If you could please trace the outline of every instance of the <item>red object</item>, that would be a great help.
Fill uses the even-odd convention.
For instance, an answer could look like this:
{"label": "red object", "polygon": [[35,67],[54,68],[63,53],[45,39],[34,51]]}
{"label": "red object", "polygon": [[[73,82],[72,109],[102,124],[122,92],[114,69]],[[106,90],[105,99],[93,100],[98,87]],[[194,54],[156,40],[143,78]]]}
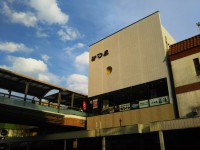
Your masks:
{"label": "red object", "polygon": [[86,110],[86,101],[83,101],[83,110]]}

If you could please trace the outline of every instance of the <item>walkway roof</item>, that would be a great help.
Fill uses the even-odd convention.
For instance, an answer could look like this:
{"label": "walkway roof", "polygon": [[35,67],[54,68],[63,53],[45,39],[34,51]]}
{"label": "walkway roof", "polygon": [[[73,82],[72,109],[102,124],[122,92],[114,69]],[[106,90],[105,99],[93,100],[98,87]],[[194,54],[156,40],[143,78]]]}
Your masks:
{"label": "walkway roof", "polygon": [[8,91],[12,91],[25,94],[26,84],[29,83],[28,95],[34,96],[39,98],[43,98],[48,92],[54,89],[54,90],[58,90],[64,94],[65,95],[71,96],[73,93],[75,96],[75,100],[76,98],[76,97],[80,97],[87,98],[87,95],[86,95],[72,91],[62,87],[58,86],[42,81],[26,76],[21,74],[4,69],[0,68],[0,88],[8,90]]}

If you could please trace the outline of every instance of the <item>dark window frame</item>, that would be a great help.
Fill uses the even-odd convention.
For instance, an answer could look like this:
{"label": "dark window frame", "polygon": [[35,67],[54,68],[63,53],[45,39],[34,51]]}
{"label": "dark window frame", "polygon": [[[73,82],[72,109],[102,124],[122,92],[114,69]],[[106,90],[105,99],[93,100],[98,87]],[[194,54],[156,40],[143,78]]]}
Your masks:
{"label": "dark window frame", "polygon": [[200,74],[200,67],[199,58],[195,58],[194,60],[193,58],[194,68],[195,66],[196,75],[199,76]]}

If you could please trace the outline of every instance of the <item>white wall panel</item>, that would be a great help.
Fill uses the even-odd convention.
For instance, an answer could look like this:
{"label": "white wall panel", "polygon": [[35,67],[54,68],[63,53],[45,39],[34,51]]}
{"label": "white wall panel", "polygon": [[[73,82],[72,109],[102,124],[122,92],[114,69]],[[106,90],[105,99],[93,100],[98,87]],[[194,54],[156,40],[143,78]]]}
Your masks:
{"label": "white wall panel", "polygon": [[200,53],[197,53],[195,54],[175,60],[171,62],[172,66],[174,81],[175,87],[177,87],[193,83],[200,82],[200,76],[197,76],[196,73],[193,61],[193,59],[198,58],[200,59]]}
{"label": "white wall panel", "polygon": [[194,108],[199,107],[200,110],[200,90],[195,90],[197,91],[193,91],[180,94],[177,94],[177,101],[179,110],[179,114],[181,118],[184,117],[186,117],[188,113],[191,113],[192,112]]}
{"label": "white wall panel", "polygon": [[[132,86],[159,79],[164,78],[168,78],[168,74],[166,62],[166,51],[163,38],[162,27],[160,22],[160,18],[159,13],[156,13],[140,21],[135,23],[116,33],[96,43],[90,47],[90,52],[89,75],[89,91],[88,95],[90,97]],[[105,51],[105,50],[109,50],[109,55],[100,59],[96,59],[95,61],[91,61],[92,56]],[[108,66],[112,67],[112,72],[109,76],[105,72]]]}

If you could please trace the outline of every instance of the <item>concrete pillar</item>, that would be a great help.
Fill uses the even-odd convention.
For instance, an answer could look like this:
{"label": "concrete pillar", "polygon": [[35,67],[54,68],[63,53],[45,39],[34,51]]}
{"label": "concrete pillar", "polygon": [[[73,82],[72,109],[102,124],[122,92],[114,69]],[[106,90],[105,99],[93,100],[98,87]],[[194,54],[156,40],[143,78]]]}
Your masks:
{"label": "concrete pillar", "polygon": [[29,143],[27,141],[27,150],[29,150]]}
{"label": "concrete pillar", "polygon": [[66,138],[64,141],[64,150],[66,150]]}
{"label": "concrete pillar", "polygon": [[11,143],[8,143],[7,146],[7,150],[11,150]]}
{"label": "concrete pillar", "polygon": [[102,150],[106,150],[106,138],[104,137],[102,137]]}
{"label": "concrete pillar", "polygon": [[159,138],[160,146],[160,150],[165,150],[165,146],[164,142],[163,131],[159,131]]}

